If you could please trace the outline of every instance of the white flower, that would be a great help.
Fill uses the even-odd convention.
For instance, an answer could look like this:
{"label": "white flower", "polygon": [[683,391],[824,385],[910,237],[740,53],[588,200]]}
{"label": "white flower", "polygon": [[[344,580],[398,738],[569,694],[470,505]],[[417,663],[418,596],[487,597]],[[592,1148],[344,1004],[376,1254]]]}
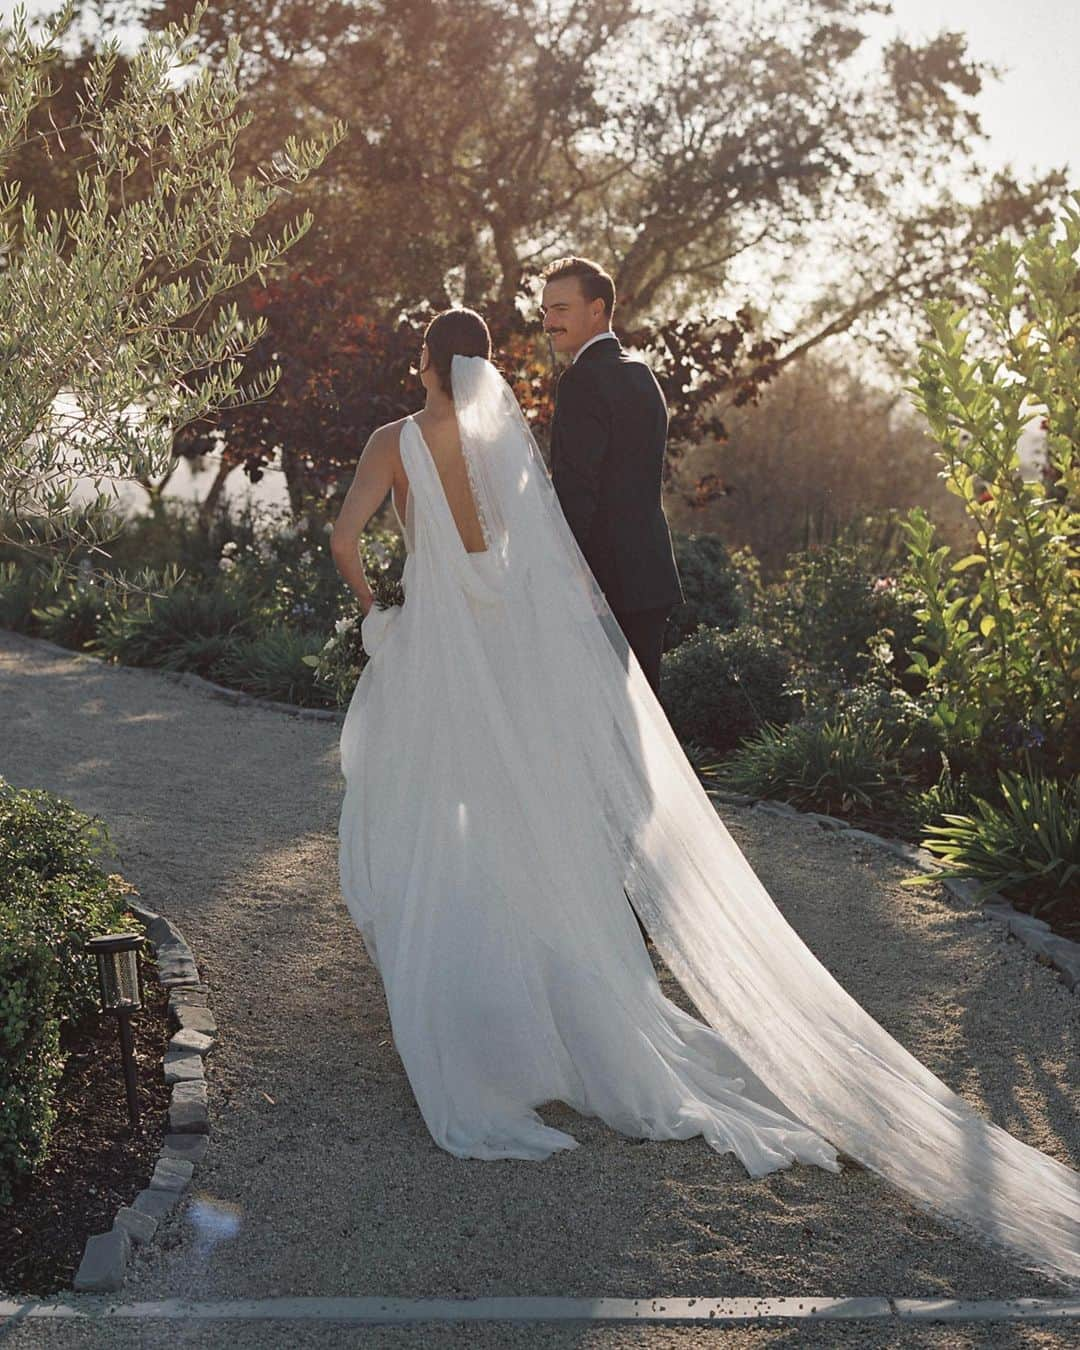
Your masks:
{"label": "white flower", "polygon": [[231,572],[236,566],[235,561],[231,556],[223,556],[219,559],[218,566],[219,570],[223,572]]}
{"label": "white flower", "polygon": [[890,664],[894,659],[894,654],[890,646],[886,641],[876,644],[874,651],[878,660],[884,664]]}
{"label": "white flower", "polygon": [[310,550],[304,550],[300,556],[300,561],[305,565],[311,565],[313,560],[313,556]]}
{"label": "white flower", "polygon": [[239,547],[236,541],[228,541],[223,546],[221,552],[222,557],[231,557],[235,555]]}
{"label": "white flower", "polygon": [[335,624],[335,632],[339,635],[345,632],[351,631],[355,626],[355,617],[349,617],[347,618],[339,618]]}

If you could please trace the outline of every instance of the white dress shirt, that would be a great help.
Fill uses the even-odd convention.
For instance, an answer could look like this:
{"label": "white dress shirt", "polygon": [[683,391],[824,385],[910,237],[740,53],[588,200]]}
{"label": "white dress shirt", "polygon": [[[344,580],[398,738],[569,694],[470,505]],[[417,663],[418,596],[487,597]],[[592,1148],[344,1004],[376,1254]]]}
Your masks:
{"label": "white dress shirt", "polygon": [[592,336],[579,348],[574,357],[572,364],[578,359],[583,351],[592,344],[603,339],[612,338],[617,338],[612,330],[608,329]]}

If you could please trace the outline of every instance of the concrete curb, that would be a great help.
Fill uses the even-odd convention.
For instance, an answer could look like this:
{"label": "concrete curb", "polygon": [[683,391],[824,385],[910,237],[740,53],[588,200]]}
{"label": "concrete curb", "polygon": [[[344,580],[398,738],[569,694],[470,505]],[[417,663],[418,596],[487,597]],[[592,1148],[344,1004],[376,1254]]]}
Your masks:
{"label": "concrete curb", "polygon": [[825,1297],[630,1298],[523,1296],[475,1298],[407,1298],[294,1296],[202,1302],[177,1298],[126,1304],[98,1299],[79,1301],[0,1301],[0,1331],[6,1320],[81,1321],[175,1321],[187,1323],[229,1321],[303,1321],[387,1325],[417,1323],[522,1322],[754,1323],[775,1321],[988,1322],[1080,1321],[1080,1296],[1057,1299],[971,1300],[890,1298],[881,1296],[835,1298]]}
{"label": "concrete curb", "polygon": [[200,979],[192,951],[172,921],[131,900],[127,905],[144,926],[157,958],[156,973],[159,982],[169,993],[169,1016],[176,1028],[164,1056],[163,1067],[166,1082],[173,1084],[168,1116],[169,1127],[148,1186],[118,1211],[110,1231],[89,1236],[72,1286],[75,1293],[96,1293],[122,1289],[132,1250],[153,1239],[162,1218],[179,1204],[192,1179],[195,1164],[203,1159],[208,1146],[209,1118],[203,1059],[215,1042],[218,1027],[207,1005],[208,987]]}
{"label": "concrete curb", "polygon": [[[1005,924],[1010,934],[1034,951],[1040,960],[1057,971],[1062,982],[1072,991],[1080,993],[1080,944],[1056,933],[1044,921],[1015,909],[1005,896],[992,891],[981,903],[983,915]],[[836,818],[818,812],[802,811],[786,802],[710,789],[710,799],[736,805],[744,805],[761,812],[812,821],[820,828],[885,849],[908,862],[921,873],[935,873],[941,869],[940,860],[928,850],[900,840],[886,838],[862,829],[850,827]],[[973,880],[942,877],[941,884],[955,897],[969,904],[980,904],[976,897],[979,887]]]}

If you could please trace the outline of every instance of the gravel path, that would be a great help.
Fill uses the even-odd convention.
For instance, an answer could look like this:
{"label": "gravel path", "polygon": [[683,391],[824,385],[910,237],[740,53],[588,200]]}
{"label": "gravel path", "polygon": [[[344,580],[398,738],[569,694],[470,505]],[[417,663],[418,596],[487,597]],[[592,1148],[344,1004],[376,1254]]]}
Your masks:
{"label": "gravel path", "polygon": [[[17,785],[47,787],[106,819],[118,850],[117,864],[148,904],[180,925],[208,982],[222,1037],[208,1059],[213,1142],[186,1203],[133,1263],[123,1301],[180,1296],[202,1299],[302,1294],[703,1296],[805,1294],[983,1298],[1062,1295],[1061,1288],[950,1234],[870,1173],[798,1167],[755,1181],[700,1141],[632,1141],[555,1103],[541,1109],[545,1120],[572,1130],[583,1146],[538,1163],[454,1159],[431,1142],[392,1046],[382,989],[337,891],[336,831],[341,791],[336,726],[219,702],[140,670],[114,668],[11,633],[0,632],[0,773]],[[1005,930],[935,886],[913,894],[898,888],[908,866],[885,852],[819,830],[811,823],[725,806],[723,819],[789,920],[846,988],[929,1067],[1000,1124],[1074,1167],[1080,1167],[1080,1092],[1073,1078],[1080,1039],[1080,1001]],[[513,1328],[504,1339],[475,1327],[373,1332],[377,1344],[681,1345],[709,1333],[677,1328]],[[896,1325],[863,1335],[831,1326],[726,1331],[730,1344],[900,1344]],[[955,1328],[912,1329],[910,1344],[1068,1344],[1068,1338],[1046,1328]],[[45,1329],[15,1327],[6,1344],[84,1344],[87,1328]],[[220,1327],[221,1344],[247,1345],[247,1331]],[[190,1344],[177,1326],[160,1324],[170,1344]],[[333,1344],[325,1327],[311,1330],[311,1343]],[[665,991],[686,1007],[686,999],[665,974]],[[282,1343],[309,1343],[296,1326]],[[199,1344],[219,1343],[202,1327]]]}
{"label": "gravel path", "polygon": [[801,1323],[743,1328],[729,1325],[714,1328],[623,1325],[524,1326],[512,1323],[445,1325],[420,1324],[413,1328],[368,1328],[288,1323],[273,1327],[265,1323],[212,1325],[164,1322],[126,1326],[111,1323],[106,1331],[102,1323],[45,1327],[23,1324],[3,1339],[5,1350],[100,1350],[105,1345],[111,1350],[208,1350],[351,1350],[359,1346],[382,1350],[767,1350],[865,1350],[869,1347],[886,1347],[890,1350],[1055,1350],[1076,1350],[1075,1326],[1063,1332],[1042,1324],[1012,1327],[998,1324],[924,1327],[833,1322],[811,1327]]}

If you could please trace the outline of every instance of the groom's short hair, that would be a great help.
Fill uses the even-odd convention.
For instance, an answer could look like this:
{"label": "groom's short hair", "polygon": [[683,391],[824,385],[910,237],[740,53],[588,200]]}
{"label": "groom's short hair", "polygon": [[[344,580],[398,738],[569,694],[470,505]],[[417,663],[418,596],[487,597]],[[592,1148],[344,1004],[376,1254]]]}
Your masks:
{"label": "groom's short hair", "polygon": [[615,303],[615,287],[612,278],[600,265],[589,259],[574,255],[569,255],[553,262],[542,272],[542,278],[545,282],[566,277],[576,277],[586,300],[602,299],[606,316],[610,321]]}

